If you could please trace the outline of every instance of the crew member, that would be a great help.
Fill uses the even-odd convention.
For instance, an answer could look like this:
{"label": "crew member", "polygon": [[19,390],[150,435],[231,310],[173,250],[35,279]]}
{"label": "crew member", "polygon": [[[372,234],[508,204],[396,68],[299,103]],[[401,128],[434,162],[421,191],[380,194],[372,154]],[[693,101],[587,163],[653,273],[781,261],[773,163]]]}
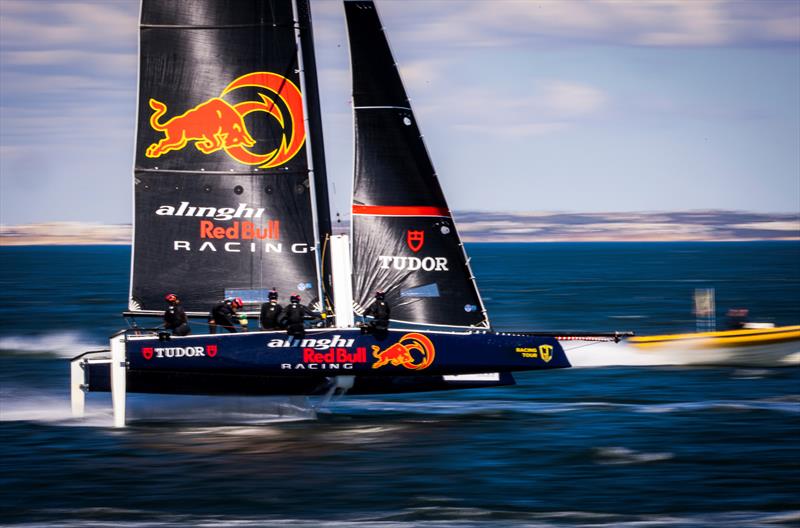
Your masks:
{"label": "crew member", "polygon": [[377,335],[385,335],[388,329],[391,310],[389,305],[385,300],[385,292],[381,291],[377,291],[375,295],[375,300],[367,309],[364,314],[373,318],[367,327],[369,331]]}
{"label": "crew member", "polygon": [[268,293],[268,302],[261,305],[260,320],[261,328],[265,330],[275,330],[279,328],[281,316],[283,309],[278,303],[278,292],[273,289]]}
{"label": "crew member", "polygon": [[164,296],[168,306],[163,315],[165,329],[171,330],[173,336],[185,336],[190,334],[191,330],[188,323],[188,319],[184,308],[181,306],[180,301],[176,294],[170,293]]}
{"label": "crew member", "polygon": [[216,305],[211,311],[209,315],[209,333],[215,334],[218,326],[223,328],[232,333],[236,333],[235,322],[241,322],[237,312],[243,305],[242,299],[237,297],[233,299],[228,299]]}
{"label": "crew member", "polygon": [[737,309],[729,309],[727,313],[727,325],[728,329],[732,330],[736,330],[745,328],[748,321],[749,309],[735,308]]}
{"label": "crew member", "polygon": [[288,335],[297,339],[303,339],[305,330],[304,321],[306,318],[310,319],[318,317],[316,314],[300,303],[300,296],[295,294],[290,297],[290,304],[283,310],[283,314],[281,320],[286,326]]}

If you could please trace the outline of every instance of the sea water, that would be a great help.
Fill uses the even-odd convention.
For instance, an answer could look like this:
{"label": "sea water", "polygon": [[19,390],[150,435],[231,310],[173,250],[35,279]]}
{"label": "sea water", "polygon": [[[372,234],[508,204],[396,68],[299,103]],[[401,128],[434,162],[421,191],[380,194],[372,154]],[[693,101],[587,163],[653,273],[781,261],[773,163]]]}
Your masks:
{"label": "sea water", "polygon": [[[15,526],[383,526],[789,526],[800,524],[800,368],[615,366],[614,346],[603,344],[580,350],[594,357],[593,367],[517,375],[516,387],[407,395],[347,397],[318,409],[319,399],[278,398],[233,399],[129,395],[132,423],[125,430],[112,429],[108,394],[89,395],[86,420],[70,418],[68,357],[106,346],[107,336],[124,325],[119,313],[126,308],[130,252],[128,247],[1,248],[0,254],[0,524]],[[800,243],[695,243],[467,244],[471,262],[494,327],[509,330],[629,330],[644,334],[693,331],[692,296],[696,288],[715,288],[719,326],[728,308],[749,308],[752,319],[781,325],[800,324]]]}

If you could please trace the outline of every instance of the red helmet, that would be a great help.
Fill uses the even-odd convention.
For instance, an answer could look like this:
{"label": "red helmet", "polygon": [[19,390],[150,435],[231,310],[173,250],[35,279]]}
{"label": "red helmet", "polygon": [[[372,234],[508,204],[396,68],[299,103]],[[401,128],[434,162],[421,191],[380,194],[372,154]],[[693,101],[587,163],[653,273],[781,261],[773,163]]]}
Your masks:
{"label": "red helmet", "polygon": [[169,303],[174,303],[178,301],[178,299],[177,295],[173,293],[170,293],[165,296],[165,300]]}
{"label": "red helmet", "polygon": [[243,301],[241,298],[237,297],[238,298],[234,298],[231,302],[232,305],[238,308],[244,307],[243,306]]}
{"label": "red helmet", "polygon": [[300,302],[301,299],[299,295],[295,294],[290,297],[290,301],[293,302]]}

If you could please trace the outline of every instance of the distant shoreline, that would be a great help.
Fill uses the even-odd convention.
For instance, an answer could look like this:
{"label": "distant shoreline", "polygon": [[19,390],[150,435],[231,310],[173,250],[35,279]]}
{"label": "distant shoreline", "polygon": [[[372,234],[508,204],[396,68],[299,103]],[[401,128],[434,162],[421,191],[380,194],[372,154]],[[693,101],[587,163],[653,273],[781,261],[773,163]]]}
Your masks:
{"label": "distant shoreline", "polygon": [[[749,241],[800,241],[800,214],[774,214],[731,211],[706,211],[639,213],[566,213],[562,212],[530,213],[508,213],[465,211],[453,215],[463,242],[495,243],[510,242],[722,242]],[[0,226],[0,246],[46,246],[131,245],[132,226],[128,224],[109,225],[75,222],[49,222],[45,223],[10,226]],[[334,225],[334,234],[349,232],[349,224]]]}
{"label": "distant shoreline", "polygon": [[[646,244],[730,244],[751,243],[755,244],[768,243],[780,243],[785,244],[800,243],[800,239],[764,240],[757,240],[632,240],[571,240],[514,242],[504,241],[465,241],[464,243],[469,246],[476,244],[495,244],[499,245],[508,244],[524,245],[529,244]],[[54,244],[37,243],[23,244],[0,244],[0,251],[8,249],[25,248],[131,248],[132,244],[106,243],[96,243]]]}

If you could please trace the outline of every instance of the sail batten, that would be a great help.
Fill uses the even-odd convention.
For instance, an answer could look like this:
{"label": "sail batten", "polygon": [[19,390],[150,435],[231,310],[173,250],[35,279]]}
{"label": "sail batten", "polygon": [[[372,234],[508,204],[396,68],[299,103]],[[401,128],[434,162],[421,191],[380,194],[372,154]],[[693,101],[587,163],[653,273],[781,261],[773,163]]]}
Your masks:
{"label": "sail batten", "polygon": [[370,0],[345,1],[353,81],[353,104],[355,135],[355,163],[352,210],[353,270],[354,298],[357,314],[370,306],[375,290],[383,290],[392,309],[392,321],[434,326],[469,327],[489,327],[488,319],[448,206],[426,147],[374,5]]}
{"label": "sail batten", "polygon": [[354,106],[353,109],[356,110],[382,109],[397,109],[402,110],[411,111],[411,108],[406,106]]}

